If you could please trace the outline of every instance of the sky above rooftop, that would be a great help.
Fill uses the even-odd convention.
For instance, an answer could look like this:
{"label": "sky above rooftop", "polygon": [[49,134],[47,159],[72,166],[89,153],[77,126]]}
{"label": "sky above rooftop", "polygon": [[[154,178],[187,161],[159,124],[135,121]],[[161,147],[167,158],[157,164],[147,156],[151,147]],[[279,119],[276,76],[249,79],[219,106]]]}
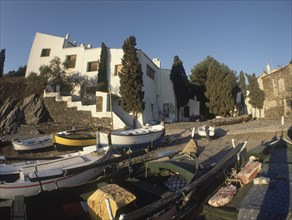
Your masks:
{"label": "sky above rooftop", "polygon": [[136,36],[137,48],[142,50],[149,58],[159,58],[161,62],[161,68],[171,69],[174,56],[178,54],[188,75],[192,68],[209,55],[238,73],[242,71],[249,74],[254,73],[259,76],[269,63],[272,68],[287,65],[291,59],[292,47],[291,43],[292,35],[291,0],[251,1],[247,0],[229,1],[162,1],[80,1],[6,1],[0,0],[0,6],[1,12],[0,47],[6,49],[6,57],[4,67],[4,74],[19,67],[27,64],[30,51],[34,37],[37,32],[63,37],[70,33],[70,39],[86,45],[91,43],[93,47],[99,47],[103,41],[109,48],[121,48],[125,40],[130,36]]}

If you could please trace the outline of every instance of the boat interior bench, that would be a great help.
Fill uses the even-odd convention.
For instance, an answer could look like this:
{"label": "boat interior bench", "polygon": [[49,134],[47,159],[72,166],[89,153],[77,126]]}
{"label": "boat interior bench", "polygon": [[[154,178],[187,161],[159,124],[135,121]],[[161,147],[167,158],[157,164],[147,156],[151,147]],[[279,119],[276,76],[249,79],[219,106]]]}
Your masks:
{"label": "boat interior bench", "polygon": [[150,172],[162,175],[168,175],[171,173],[177,173],[185,179],[186,179],[187,183],[191,182],[191,181],[194,177],[196,173],[197,167],[197,163],[195,163],[195,159],[190,156],[186,154],[182,154],[177,156],[176,156],[168,160],[159,160],[151,161],[147,163],[146,172]]}
{"label": "boat interior bench", "polygon": [[158,187],[136,178],[131,178],[126,181],[128,182],[134,186],[152,194],[153,194],[162,198],[166,196],[169,192],[168,190]]}
{"label": "boat interior bench", "polygon": [[31,168],[26,171],[25,169],[24,172],[26,176],[27,174],[30,180],[30,181],[35,182],[37,181],[50,179],[60,177],[65,175],[65,169],[75,168],[77,167],[86,165],[91,163],[91,161],[85,161],[84,157],[79,156],[75,156],[77,157],[65,158],[64,158],[60,160],[46,163],[38,165],[35,166],[34,170]]}

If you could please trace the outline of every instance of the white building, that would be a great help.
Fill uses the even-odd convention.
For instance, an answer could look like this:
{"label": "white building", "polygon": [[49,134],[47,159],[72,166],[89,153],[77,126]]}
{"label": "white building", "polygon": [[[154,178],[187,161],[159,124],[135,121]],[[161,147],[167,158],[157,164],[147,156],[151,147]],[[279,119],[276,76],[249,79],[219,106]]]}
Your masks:
{"label": "white building", "polygon": [[[98,65],[100,57],[101,48],[92,48],[91,44],[86,45],[82,44],[78,45],[75,43],[70,42],[70,34],[67,34],[65,38],[40,33],[36,33],[31,49],[27,66],[26,77],[32,72],[39,73],[39,67],[42,65],[48,65],[51,60],[55,57],[59,57],[63,61],[67,60],[70,61],[70,72],[79,73],[90,78],[95,86],[98,72]],[[144,94],[145,110],[138,120],[138,126],[142,126],[152,121],[159,121],[163,116],[165,120],[175,121],[176,116],[175,97],[172,83],[170,79],[170,70],[160,68],[160,62],[157,58],[152,60],[141,50],[138,50],[138,58],[142,68],[143,73]],[[123,54],[123,50],[108,48],[107,55],[108,53],[108,83],[113,95],[113,100],[112,104],[114,116],[114,120],[115,128],[125,127],[125,125],[132,126],[132,117],[120,107],[120,103],[119,86],[120,86],[118,73],[122,66],[121,61]],[[91,109],[93,117],[108,117],[110,109],[109,106],[109,95],[97,92],[96,97],[101,96],[103,101],[102,112],[96,112],[96,106]],[[181,115],[187,117],[180,117],[184,120],[188,119],[189,117],[199,115],[199,103],[191,99],[188,105]],[[70,106],[77,106],[71,103]],[[82,109],[81,106],[76,109]]]}

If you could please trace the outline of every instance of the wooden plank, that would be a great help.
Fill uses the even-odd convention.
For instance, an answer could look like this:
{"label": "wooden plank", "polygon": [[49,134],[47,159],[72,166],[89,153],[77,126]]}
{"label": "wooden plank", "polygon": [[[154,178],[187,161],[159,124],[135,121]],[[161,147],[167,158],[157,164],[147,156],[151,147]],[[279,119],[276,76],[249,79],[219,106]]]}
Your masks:
{"label": "wooden plank", "polygon": [[15,220],[23,220],[27,219],[25,217],[25,211],[24,196],[15,196],[14,202],[13,205],[13,215],[12,219]]}

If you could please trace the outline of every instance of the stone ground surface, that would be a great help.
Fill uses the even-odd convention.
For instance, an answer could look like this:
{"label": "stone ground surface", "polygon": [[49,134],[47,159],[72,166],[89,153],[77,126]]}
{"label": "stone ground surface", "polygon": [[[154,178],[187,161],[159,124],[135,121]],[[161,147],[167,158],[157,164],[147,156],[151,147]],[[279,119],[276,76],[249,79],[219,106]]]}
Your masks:
{"label": "stone ground surface", "polygon": [[[292,118],[286,118],[284,126],[281,125],[281,118],[275,118],[273,119],[260,119],[238,124],[218,126],[216,129],[215,137],[208,141],[204,138],[199,137],[197,133],[197,128],[205,123],[201,122],[180,122],[165,125],[166,131],[164,139],[161,144],[154,146],[158,149],[158,153],[167,150],[178,151],[182,149],[191,138],[192,130],[193,126],[195,129],[195,140],[197,141],[199,153],[199,161],[207,165],[217,161],[232,148],[232,138],[239,140],[247,140],[246,148],[248,150],[270,140],[275,136],[280,137],[283,129],[283,136],[290,140],[287,136],[287,131],[292,124]],[[64,154],[64,151],[59,152],[54,149],[42,152],[26,153],[19,153],[15,151],[10,143],[5,146],[0,147],[0,155],[3,156],[15,158],[21,158],[52,157]],[[3,137],[1,137],[7,140],[29,136],[33,136],[33,134],[21,133]],[[6,160],[5,163],[14,162]]]}

